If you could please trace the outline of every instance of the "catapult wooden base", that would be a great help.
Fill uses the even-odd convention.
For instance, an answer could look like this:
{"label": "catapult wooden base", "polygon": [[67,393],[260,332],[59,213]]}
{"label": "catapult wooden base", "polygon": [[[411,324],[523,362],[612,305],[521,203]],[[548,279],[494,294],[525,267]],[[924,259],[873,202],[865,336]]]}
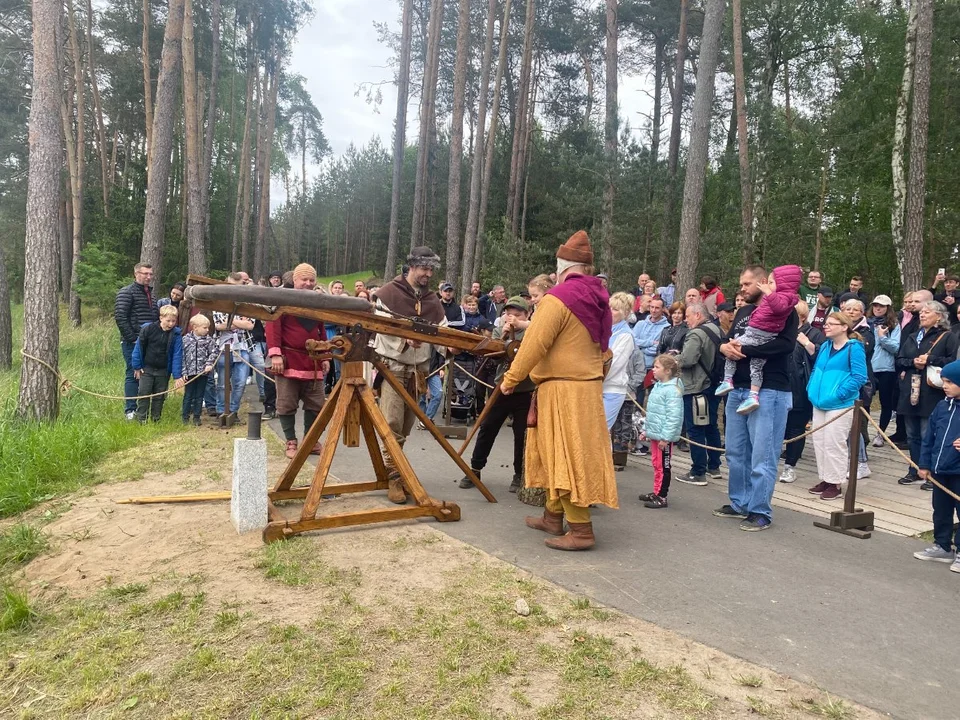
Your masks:
{"label": "catapult wooden base", "polygon": [[[307,432],[294,458],[288,464],[269,496],[269,522],[263,532],[263,540],[268,543],[289,538],[303,532],[426,517],[432,517],[443,523],[460,519],[459,505],[431,498],[421,484],[376,402],[372,391],[363,378],[362,361],[347,361],[342,364],[341,377],[313,425]],[[316,517],[323,496],[384,490],[388,487],[388,473],[378,436],[415,505],[356,511]],[[326,484],[341,433],[346,447],[358,447],[362,436],[370,456],[376,480],[368,482]],[[374,361],[375,366],[386,382],[392,387],[489,502],[496,502],[495,498],[446,440],[434,424],[420,409],[417,403],[396,377],[380,361]],[[307,487],[293,487],[294,482],[315,445],[326,429],[327,435],[311,484]],[[285,520],[274,504],[279,500],[303,499],[304,503],[299,520]]]}

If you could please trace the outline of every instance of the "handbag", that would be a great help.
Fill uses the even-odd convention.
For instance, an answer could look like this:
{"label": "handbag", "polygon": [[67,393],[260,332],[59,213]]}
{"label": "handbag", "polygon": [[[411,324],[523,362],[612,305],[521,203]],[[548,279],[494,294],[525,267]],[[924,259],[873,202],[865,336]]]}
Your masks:
{"label": "handbag", "polygon": [[[943,381],[941,375],[942,371],[942,367],[933,366],[928,363],[925,368],[926,382],[928,386],[939,389],[943,388]],[[940,341],[947,333],[945,330],[936,339],[929,349],[926,354],[929,355]]]}
{"label": "handbag", "polygon": [[643,389],[650,389],[654,385],[656,381],[654,375],[653,369],[649,369],[643,379]]}
{"label": "handbag", "polygon": [[537,399],[538,391],[534,390],[532,394],[530,407],[528,411],[526,426],[528,428],[537,428],[538,412],[538,406]]}

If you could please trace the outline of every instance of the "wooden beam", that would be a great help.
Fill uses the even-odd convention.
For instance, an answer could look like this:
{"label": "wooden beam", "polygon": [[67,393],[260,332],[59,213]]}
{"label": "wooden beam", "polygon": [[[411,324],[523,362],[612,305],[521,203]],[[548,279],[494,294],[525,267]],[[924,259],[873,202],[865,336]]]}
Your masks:
{"label": "wooden beam", "polygon": [[[337,383],[310,429],[306,432],[295,456],[291,459],[274,488],[274,492],[288,489],[292,486],[313,448],[319,440],[335,409],[337,399],[343,388],[342,380]],[[333,441],[335,445],[338,439],[336,438]]]}
{"label": "wooden beam", "polygon": [[168,503],[183,503],[217,501],[230,500],[232,495],[231,491],[216,491],[212,492],[183,495],[161,496],[144,496],[115,500],[115,504],[145,504]]}
{"label": "wooden beam", "polygon": [[432,517],[442,522],[456,521],[460,519],[460,507],[453,503],[446,503],[442,505],[411,506],[365,510],[297,521],[270,522],[263,532],[264,542],[269,543],[285,539],[307,531],[329,529],[387,522],[424,517]]}
{"label": "wooden beam", "polygon": [[356,390],[354,385],[342,385],[329,427],[327,441],[323,446],[309,491],[306,496],[301,518],[305,520],[314,518],[318,509],[326,479],[332,464],[339,441],[340,433],[344,425],[349,405],[356,402]]}

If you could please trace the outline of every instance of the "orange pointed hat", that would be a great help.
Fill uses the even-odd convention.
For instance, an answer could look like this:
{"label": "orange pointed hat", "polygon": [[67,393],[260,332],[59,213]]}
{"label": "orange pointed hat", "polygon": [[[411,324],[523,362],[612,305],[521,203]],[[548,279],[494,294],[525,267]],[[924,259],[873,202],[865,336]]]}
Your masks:
{"label": "orange pointed hat", "polygon": [[558,249],[556,256],[559,259],[574,263],[586,265],[593,265],[594,255],[588,235],[585,231],[581,230],[575,233],[562,245]]}

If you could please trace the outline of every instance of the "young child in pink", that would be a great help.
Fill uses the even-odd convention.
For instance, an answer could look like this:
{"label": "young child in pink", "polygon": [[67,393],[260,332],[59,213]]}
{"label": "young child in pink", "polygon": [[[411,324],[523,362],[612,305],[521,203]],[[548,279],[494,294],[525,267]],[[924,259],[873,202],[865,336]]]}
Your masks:
{"label": "young child in pink", "polygon": [[[775,339],[784,328],[799,299],[798,291],[802,278],[802,269],[795,265],[779,266],[774,269],[768,282],[757,284],[764,296],[751,315],[747,329],[736,341],[745,348],[761,346]],[[759,408],[759,393],[763,379],[763,371],[766,359],[752,356],[749,360],[750,380],[750,395],[737,407],[737,413],[743,415],[749,414]],[[737,362],[728,358],[725,363],[724,380],[715,391],[716,396],[724,396],[733,390],[733,378]]]}

